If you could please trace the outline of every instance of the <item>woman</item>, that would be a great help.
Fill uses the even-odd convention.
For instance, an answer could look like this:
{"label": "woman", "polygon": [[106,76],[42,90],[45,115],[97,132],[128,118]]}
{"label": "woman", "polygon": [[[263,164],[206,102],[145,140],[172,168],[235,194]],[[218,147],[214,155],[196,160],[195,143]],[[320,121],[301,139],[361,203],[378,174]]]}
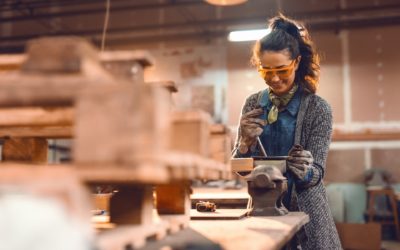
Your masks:
{"label": "woman", "polygon": [[273,156],[288,155],[287,166],[288,191],[283,200],[285,206],[291,211],[303,211],[310,216],[310,221],[296,237],[303,249],[342,249],[336,229],[327,201],[326,192],[322,182],[332,129],[332,114],[329,104],[320,97],[315,94],[319,77],[319,58],[305,28],[294,21],[280,15],[271,19],[269,27],[272,31],[256,43],[253,49],[252,62],[256,67],[268,88],[252,95],[247,98],[242,110],[242,114],[233,156],[236,158],[260,155],[257,139],[259,137],[267,154]]}

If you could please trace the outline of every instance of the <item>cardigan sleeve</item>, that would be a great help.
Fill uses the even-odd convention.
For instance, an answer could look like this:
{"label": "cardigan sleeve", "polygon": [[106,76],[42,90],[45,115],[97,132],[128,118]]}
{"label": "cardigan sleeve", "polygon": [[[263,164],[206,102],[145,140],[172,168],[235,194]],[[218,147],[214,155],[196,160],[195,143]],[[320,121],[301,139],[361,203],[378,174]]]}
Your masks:
{"label": "cardigan sleeve", "polygon": [[310,103],[306,114],[306,118],[303,125],[305,133],[305,149],[310,151],[314,158],[314,163],[311,169],[310,178],[308,182],[298,183],[297,187],[305,188],[317,185],[323,178],[325,173],[325,166],[331,140],[332,128],[332,112],[328,103],[320,97],[315,95],[313,99]]}
{"label": "cardigan sleeve", "polygon": [[252,110],[257,108],[260,94],[261,94],[261,90],[260,92],[255,93],[246,98],[245,102],[242,108],[241,115],[239,119],[237,133],[232,153],[232,157],[235,158],[251,157],[256,149],[255,145],[252,145],[249,149],[248,153],[244,154],[241,154],[238,149],[239,145],[241,131],[240,133],[240,125],[239,127],[241,116],[244,114]]}

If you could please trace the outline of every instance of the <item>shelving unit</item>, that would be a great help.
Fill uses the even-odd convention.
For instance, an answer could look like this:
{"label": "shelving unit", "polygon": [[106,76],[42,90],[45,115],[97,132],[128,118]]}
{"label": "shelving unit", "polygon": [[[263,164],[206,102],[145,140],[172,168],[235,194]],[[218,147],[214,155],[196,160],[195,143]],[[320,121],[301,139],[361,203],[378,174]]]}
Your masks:
{"label": "shelving unit", "polygon": [[[230,177],[229,164],[210,159],[208,154],[188,150],[188,144],[175,144],[189,135],[183,133],[179,126],[184,126],[193,138],[208,143],[210,134],[209,129],[210,122],[203,113],[193,111],[172,115],[170,108],[170,95],[166,88],[160,88],[160,84],[143,83],[143,69],[152,64],[152,60],[146,52],[100,54],[83,39],[64,37],[37,39],[29,43],[26,59],[21,66],[21,71],[14,71],[9,74],[4,73],[0,81],[0,137],[4,138],[3,160],[14,162],[0,164],[1,185],[6,176],[17,176],[7,179],[7,184],[30,185],[25,180],[39,178],[43,182],[58,184],[68,176],[79,188],[71,189],[72,194],[88,198],[81,206],[79,202],[74,203],[80,210],[89,212],[90,197],[84,187],[106,184],[114,185],[118,190],[110,200],[109,222],[101,224],[96,240],[100,249],[124,249],[128,246],[142,247],[148,238],[160,239],[187,226],[190,218],[190,179],[221,179]],[[47,165],[47,138],[74,138],[72,163],[60,165]],[[44,152],[46,155],[35,159]]]}

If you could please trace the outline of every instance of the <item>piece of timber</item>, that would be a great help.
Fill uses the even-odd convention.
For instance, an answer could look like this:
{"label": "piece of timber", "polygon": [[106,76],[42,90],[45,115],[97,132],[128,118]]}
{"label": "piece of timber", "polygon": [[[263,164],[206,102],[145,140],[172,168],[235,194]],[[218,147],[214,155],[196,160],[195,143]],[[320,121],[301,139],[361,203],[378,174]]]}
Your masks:
{"label": "piece of timber", "polygon": [[253,158],[233,158],[230,160],[232,171],[237,172],[243,172],[252,171],[254,167],[254,162]]}
{"label": "piece of timber", "polygon": [[121,84],[117,86],[110,86],[88,90],[83,92],[76,105],[76,111],[75,134],[76,138],[74,150],[74,160],[80,164],[100,164],[133,165],[137,163],[137,156],[148,155],[157,155],[162,150],[167,149],[169,136],[169,106],[164,104],[165,99],[163,93],[157,88],[142,84]]}
{"label": "piece of timber", "polygon": [[44,37],[30,40],[27,44],[27,57],[21,66],[22,73],[31,74],[79,74],[87,78],[100,79],[110,79],[111,75],[101,66],[97,49],[85,39],[78,37],[71,37],[66,36],[62,37]]}
{"label": "piece of timber", "polygon": [[4,107],[37,105],[46,106],[71,106],[82,89],[86,87],[97,88],[98,86],[114,84],[115,80],[110,73],[103,68],[100,62],[98,53],[94,46],[82,38],[74,37],[51,37],[49,38],[40,38],[29,41],[27,47],[27,55],[26,60],[22,63],[20,72],[14,72],[2,74],[0,81],[0,105]]}
{"label": "piece of timber", "polygon": [[239,220],[219,220],[215,221],[205,220],[201,221],[201,220],[190,221],[190,227],[214,242],[220,244],[224,249],[229,250],[243,249],[254,250],[279,250],[292,239],[296,232],[298,232],[309,220],[309,216],[302,212],[292,212],[285,216],[263,217],[249,217]]}
{"label": "piece of timber", "polygon": [[157,88],[161,90],[160,92],[163,92],[164,98],[166,103],[163,105],[168,105],[170,111],[174,109],[172,108],[175,106],[172,94],[173,92],[177,92],[177,89],[174,82],[170,81],[166,81],[160,82],[162,81],[158,82],[145,82],[145,85],[151,86],[155,88]]}
{"label": "piece of timber", "polygon": [[181,181],[179,182],[175,182],[167,184],[159,185],[155,186],[156,196],[156,200],[157,210],[160,215],[180,214],[184,214],[188,215],[190,210],[190,185],[189,181]]}
{"label": "piece of timber", "polygon": [[184,152],[165,152],[155,155],[137,155],[133,158],[131,164],[113,163],[76,163],[76,167],[79,174],[85,182],[94,183],[127,183],[132,182],[160,184],[175,181],[198,179],[205,179],[214,180],[227,179],[231,178],[231,173],[229,164],[224,164],[211,159],[205,158],[197,155]]}
{"label": "piece of timber", "polygon": [[20,69],[23,62],[24,61],[26,60],[26,54],[15,54],[17,55],[11,54],[2,54],[4,55],[0,55],[0,72],[15,71]]}
{"label": "piece of timber", "polygon": [[0,127],[7,126],[72,126],[74,118],[74,111],[72,107],[20,107],[16,108],[0,108]]}
{"label": "piece of timber", "polygon": [[0,138],[15,137],[30,137],[53,138],[69,138],[73,137],[73,130],[72,126],[17,126],[19,127],[13,126],[2,126],[0,129]]}
{"label": "piece of timber", "polygon": [[6,138],[3,142],[2,152],[1,154],[3,162],[17,162],[36,163],[40,163],[45,164],[48,160],[48,143],[46,139],[42,138]]}
{"label": "piece of timber", "polygon": [[[136,61],[140,63],[144,67],[154,65],[154,58],[147,51],[141,50],[136,50],[134,51],[108,51],[100,52],[100,62],[105,63],[115,61]],[[0,71],[4,71],[15,70],[20,69],[24,62],[27,58],[27,54],[19,54],[15,55],[9,54],[4,55],[0,55]]]}
{"label": "piece of timber", "polygon": [[209,158],[203,157],[199,155],[191,153],[179,151],[172,151],[171,151],[155,156],[159,161],[168,166],[173,180],[207,179],[212,180],[229,179],[231,176],[230,164],[224,164]]}
{"label": "piece of timber", "polygon": [[138,62],[144,67],[146,67],[154,65],[155,60],[148,51],[144,50],[136,50],[132,51],[108,51],[100,52],[100,59],[102,63],[118,61],[133,61]]}
{"label": "piece of timber", "polygon": [[245,209],[221,209],[217,208],[215,212],[200,212],[195,209],[191,209],[190,212],[190,216],[191,220],[237,220],[241,219],[245,217],[248,211]]}
{"label": "piece of timber", "polygon": [[97,88],[101,86],[117,84],[112,78],[89,78],[85,76],[77,74],[30,74],[16,73],[14,74],[3,74],[0,79],[0,107],[7,107],[30,106],[72,106],[79,93],[87,87],[90,88]]}
{"label": "piece of timber", "polygon": [[144,68],[153,65],[154,60],[147,51],[136,50],[138,51],[108,51],[100,53],[102,64],[115,78],[122,79],[135,83],[144,83]]}
{"label": "piece of timber", "polygon": [[153,185],[125,184],[123,185],[117,185],[118,192],[114,193],[110,201],[110,222],[120,225],[136,225],[148,225],[152,223],[153,215]]}
{"label": "piece of timber", "polygon": [[171,130],[170,149],[179,151],[184,152],[192,153],[200,155],[204,157],[209,157],[209,148],[210,132],[209,127],[211,123],[211,116],[207,113],[203,111],[199,110],[193,110],[191,111],[179,111],[171,113]]}
{"label": "piece of timber", "polygon": [[229,162],[231,157],[232,145],[230,132],[228,128],[226,128],[226,126],[222,124],[213,124],[210,129],[210,156],[215,160],[219,161],[223,163],[227,163]]}
{"label": "piece of timber", "polygon": [[146,162],[138,162],[137,164],[127,165],[97,164],[97,163],[92,165],[80,164],[76,166],[76,170],[78,174],[83,181],[87,183],[96,184],[118,184],[141,183],[148,183],[157,184],[168,183],[170,180],[170,173],[168,169],[164,166],[158,163]]}

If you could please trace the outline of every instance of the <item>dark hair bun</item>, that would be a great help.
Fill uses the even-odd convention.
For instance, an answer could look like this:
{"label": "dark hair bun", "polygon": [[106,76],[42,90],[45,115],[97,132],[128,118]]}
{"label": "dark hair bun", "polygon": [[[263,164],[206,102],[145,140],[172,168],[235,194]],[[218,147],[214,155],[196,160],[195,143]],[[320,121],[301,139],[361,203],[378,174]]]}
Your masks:
{"label": "dark hair bun", "polygon": [[298,38],[301,36],[300,33],[297,23],[294,22],[294,21],[287,18],[281,14],[281,15],[278,16],[272,19],[271,20],[269,26],[270,29],[275,30],[282,30],[286,32],[296,38]]}

